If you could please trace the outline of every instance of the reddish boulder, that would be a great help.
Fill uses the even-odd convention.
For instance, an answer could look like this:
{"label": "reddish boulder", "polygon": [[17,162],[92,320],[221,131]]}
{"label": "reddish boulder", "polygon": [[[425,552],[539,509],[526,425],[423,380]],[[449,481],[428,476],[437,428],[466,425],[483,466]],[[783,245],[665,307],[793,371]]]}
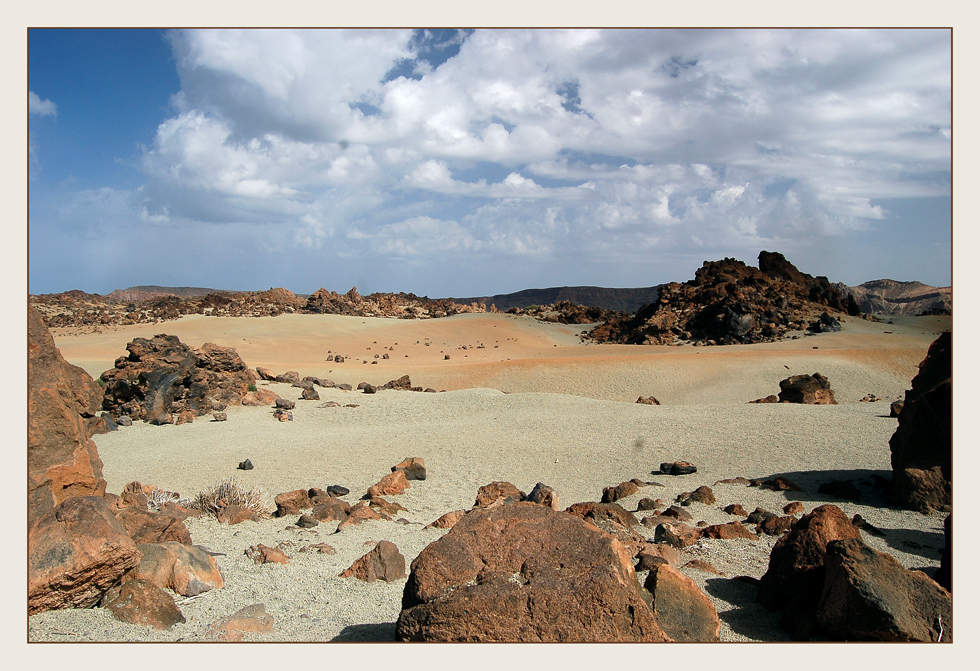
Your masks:
{"label": "reddish boulder", "polygon": [[396,628],[396,639],[410,641],[559,642],[669,641],[642,597],[628,554],[619,542],[576,517],[525,501],[489,509],[475,509],[463,516],[450,532],[424,549],[413,562]]}
{"label": "reddish boulder", "polygon": [[340,499],[328,496],[314,504],[310,516],[321,522],[328,521],[337,521],[342,522],[348,518],[351,507],[348,503]]}
{"label": "reddish boulder", "polygon": [[344,578],[353,577],[368,582],[372,582],[378,579],[390,582],[406,577],[406,564],[404,556],[400,553],[396,545],[386,540],[381,540],[372,550],[356,561],[338,576]]}
{"label": "reddish boulder", "polygon": [[382,520],[391,521],[391,517],[383,513],[376,512],[367,506],[355,506],[350,508],[348,517],[340,522],[335,532],[340,532],[346,527],[352,525],[358,525],[367,520]]}
{"label": "reddish boulder", "polygon": [[169,423],[173,416],[189,410],[198,416],[224,410],[224,405],[240,405],[242,398],[256,379],[234,349],[206,342],[201,348],[193,349],[184,344],[175,336],[160,334],[151,339],[136,338],[127,345],[128,356],[118,357],[113,368],[102,373],[101,378],[105,385],[104,407],[114,418],[124,415],[154,423]]}
{"label": "reddish boulder", "polygon": [[952,607],[951,594],[922,572],[907,570],[890,555],[867,547],[859,538],[829,542],[826,549],[826,576],[816,618],[824,633],[837,640],[906,642],[913,641],[952,641]]}
{"label": "reddish boulder", "polygon": [[243,608],[231,615],[211,624],[208,630],[209,636],[224,642],[239,642],[243,640],[243,633],[250,632],[262,633],[274,631],[274,617],[266,612],[263,603],[251,605]]}
{"label": "reddish boulder", "polygon": [[679,564],[681,560],[681,555],[675,548],[670,545],[657,543],[646,543],[635,556],[636,562],[635,571],[651,570],[655,565],[666,563],[676,568]]}
{"label": "reddish boulder", "polygon": [[951,509],[952,471],[952,334],[945,331],[933,342],[912,383],[912,389],[906,392],[904,404],[898,416],[898,426],[890,441],[893,481],[891,489],[891,499],[902,507],[926,513],[936,510],[947,512]]}
{"label": "reddish boulder", "polygon": [[690,526],[680,522],[674,523],[665,523],[657,524],[654,534],[654,541],[659,544],[660,543],[666,544],[679,549],[693,545],[700,539],[702,530]]}
{"label": "reddish boulder", "polygon": [[778,536],[790,530],[797,520],[791,516],[782,516],[772,515],[761,520],[756,527],[758,533],[762,533],[768,535]]}
{"label": "reddish boulder", "polygon": [[143,556],[138,565],[126,576],[126,580],[147,580],[163,588],[167,588],[184,596],[195,596],[210,590],[223,587],[224,583],[215,559],[200,548],[170,541],[162,543],[140,544],[139,549]]}
{"label": "reddish boulder", "polygon": [[679,494],[676,500],[684,506],[689,506],[694,502],[710,505],[715,503],[716,499],[711,488],[705,485],[698,487],[695,491]]}
{"label": "reddish boulder", "polygon": [[601,503],[613,503],[618,500],[629,496],[638,492],[639,489],[637,485],[631,481],[623,482],[616,486],[604,488],[601,499]]}
{"label": "reddish boulder", "polygon": [[495,481],[479,488],[475,502],[473,507],[486,507],[498,501],[502,501],[505,503],[516,502],[525,500],[525,494],[514,485],[512,483],[500,481]]}
{"label": "reddish boulder", "polygon": [[302,510],[309,509],[312,505],[309,492],[312,490],[306,489],[300,489],[278,494],[274,499],[276,506],[275,517],[282,517],[298,513]]}
{"label": "reddish boulder", "polygon": [[256,564],[273,563],[288,564],[290,557],[279,548],[269,547],[263,544],[257,544],[246,549],[244,554],[254,561]]}
{"label": "reddish boulder", "polygon": [[652,608],[666,634],[674,641],[687,642],[715,642],[720,640],[720,621],[717,612],[710,599],[701,591],[693,580],[668,564],[663,564],[653,566],[643,586],[652,594]]}
{"label": "reddish boulder", "polygon": [[102,463],[95,444],[91,439],[97,413],[102,403],[102,390],[82,369],[65,361],[40,316],[33,308],[28,308],[28,524],[67,499],[73,497],[103,496],[106,486],[102,471]]}
{"label": "reddish boulder", "polygon": [[30,527],[28,535],[28,614],[34,614],[49,610],[68,608],[87,608],[96,605],[103,594],[127,572],[140,562],[140,550],[101,497],[72,497],[37,518]]}
{"label": "reddish boulder", "polygon": [[728,540],[737,538],[758,539],[757,535],[753,533],[738,521],[733,521],[728,523],[712,525],[705,527],[701,530],[702,537],[715,539]]}
{"label": "reddish boulder", "polygon": [[805,509],[803,505],[800,501],[794,501],[785,505],[782,510],[787,515],[793,515],[802,514]]}
{"label": "reddish boulder", "polygon": [[811,376],[807,374],[795,375],[780,381],[780,391],[778,397],[780,402],[807,404],[836,404],[835,396],[827,378],[819,373],[815,373]]}
{"label": "reddish boulder", "polygon": [[404,471],[400,470],[395,470],[382,478],[379,482],[368,489],[366,496],[368,499],[380,496],[396,495],[403,494],[406,489],[410,487],[407,477]]}
{"label": "reddish boulder", "polygon": [[566,508],[565,512],[580,518],[617,538],[631,556],[635,555],[645,543],[647,539],[632,529],[640,523],[634,515],[615,503],[580,502]]}
{"label": "reddish boulder", "polygon": [[749,516],[747,512],[741,504],[731,504],[721,509],[726,513],[731,515],[735,515],[744,517]]}
{"label": "reddish boulder", "polygon": [[220,523],[231,525],[239,524],[248,521],[258,522],[260,518],[254,510],[234,504],[228,504],[218,509],[216,516]]}
{"label": "reddish boulder", "polygon": [[827,543],[835,540],[860,539],[860,532],[839,508],[829,503],[818,507],[795,523],[789,532],[778,540],[771,551],[767,572],[760,579],[758,601],[771,610],[778,610],[788,605],[795,599],[800,599],[803,604],[816,604],[824,582]]}
{"label": "reddish boulder", "polygon": [[423,528],[428,528],[451,529],[467,511],[463,510],[457,510],[445,514],[425,527]]}
{"label": "reddish boulder", "polygon": [[126,508],[116,513],[116,519],[122,522],[128,535],[137,543],[154,543],[172,541],[184,544],[191,544],[191,539],[189,531],[181,520],[164,513],[155,513],[133,508]]}
{"label": "reddish boulder", "polygon": [[242,398],[241,405],[246,406],[269,406],[281,399],[279,395],[267,389],[262,388],[252,392],[247,392]]}
{"label": "reddish boulder", "polygon": [[107,610],[117,619],[124,622],[151,627],[161,630],[170,629],[174,624],[186,622],[183,615],[170,594],[153,583],[141,580],[133,580],[111,588],[102,599],[101,606]]}
{"label": "reddish boulder", "polygon": [[535,486],[527,496],[528,501],[549,507],[556,511],[560,510],[559,501],[559,495],[550,487],[539,482]]}
{"label": "reddish boulder", "polygon": [[391,468],[392,472],[400,470],[404,472],[407,480],[417,480],[422,481],[426,480],[427,474],[424,459],[419,457],[411,457],[404,460]]}

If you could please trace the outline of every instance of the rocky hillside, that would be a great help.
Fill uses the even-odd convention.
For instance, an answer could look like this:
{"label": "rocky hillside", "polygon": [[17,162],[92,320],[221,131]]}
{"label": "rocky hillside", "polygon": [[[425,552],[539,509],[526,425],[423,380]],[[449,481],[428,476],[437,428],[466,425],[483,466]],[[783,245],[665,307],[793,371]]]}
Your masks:
{"label": "rocky hillside", "polygon": [[601,324],[588,334],[594,341],[630,344],[673,344],[680,340],[703,345],[768,342],[781,339],[792,331],[840,330],[840,323],[831,313],[861,314],[858,306],[850,296],[843,294],[824,277],[814,277],[801,272],[780,254],[763,251],[759,257],[759,269],[732,258],[705,262],[692,280],[682,284],[674,282],[661,286],[657,301],[640,309],[635,315]]}
{"label": "rocky hillside", "polygon": [[914,316],[924,314],[952,314],[952,287],[933,287],[916,281],[904,282],[885,279],[867,282],[855,287],[848,287],[842,284],[834,285],[843,292],[851,292],[863,313]]}
{"label": "rocky hillside", "polygon": [[565,286],[540,289],[529,289],[513,293],[481,297],[454,299],[462,304],[479,303],[496,306],[499,311],[507,311],[513,308],[526,309],[533,306],[554,305],[562,302],[613,311],[633,313],[644,305],[656,301],[658,296],[658,287],[628,288],[607,288],[592,286]]}
{"label": "rocky hillside", "polygon": [[202,295],[179,296],[171,293],[146,292],[147,298],[139,300],[140,292],[134,292],[132,300],[125,301],[75,290],[58,294],[31,295],[29,301],[42,317],[47,327],[79,327],[97,329],[108,326],[168,321],[190,314],[237,317],[261,317],[292,313],[331,314],[401,318],[434,318],[469,312],[487,312],[487,306],[474,303],[462,305],[447,299],[431,299],[410,294],[376,293],[363,298],[355,287],[343,295],[322,288],[308,297],[302,297],[280,287],[260,292],[236,292],[216,291]]}

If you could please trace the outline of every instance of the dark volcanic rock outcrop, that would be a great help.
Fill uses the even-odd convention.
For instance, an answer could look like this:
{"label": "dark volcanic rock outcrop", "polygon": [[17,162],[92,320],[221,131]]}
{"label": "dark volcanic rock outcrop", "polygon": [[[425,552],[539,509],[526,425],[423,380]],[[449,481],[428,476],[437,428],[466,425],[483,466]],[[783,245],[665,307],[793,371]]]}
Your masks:
{"label": "dark volcanic rock outcrop", "polygon": [[629,555],[619,542],[579,518],[536,504],[524,502],[468,511],[445,536],[426,547],[412,563],[396,628],[396,638],[405,641],[563,642],[670,641],[643,598]]}
{"label": "dark volcanic rock outcrop", "polygon": [[115,417],[126,414],[134,419],[170,424],[170,418],[188,409],[199,416],[221,409],[220,404],[239,405],[257,379],[233,349],[208,343],[195,350],[182,343],[176,336],[158,335],[150,339],[136,338],[127,345],[129,355],[118,358],[113,369],[104,372],[101,377],[106,386],[103,407]]}
{"label": "dark volcanic rock outcrop", "polygon": [[952,412],[952,334],[944,331],[931,345],[926,357],[919,365],[919,372],[912,381],[912,389],[906,392],[904,405],[898,416],[898,426],[890,441],[893,480],[891,494],[893,501],[904,507],[926,513],[934,510],[949,511],[951,506]]}
{"label": "dark volcanic rock outcrop", "polygon": [[674,282],[661,286],[657,300],[643,307],[631,317],[617,321],[609,321],[590,332],[589,337],[599,342],[650,344],[673,344],[677,339],[711,344],[754,343],[778,340],[791,331],[803,331],[828,310],[857,315],[859,311],[856,304],[822,277],[813,277],[799,271],[780,254],[762,251],[760,255],[760,268],[754,268],[732,258],[707,262],[696,272],[694,280],[682,284]]}
{"label": "dark volcanic rock outcrop", "polygon": [[896,642],[917,641],[932,642],[941,640],[952,642],[952,607],[950,594],[922,572],[907,570],[891,556],[868,547],[859,539],[832,541],[827,545],[825,563],[826,577],[820,602],[816,612],[816,619],[824,633],[838,640],[857,641],[885,641]]}
{"label": "dark volcanic rock outcrop", "polygon": [[97,413],[102,403],[102,389],[80,368],[67,363],[55,346],[53,339],[36,311],[28,308],[28,511],[29,523],[66,499],[76,496],[103,496],[106,486],[102,471],[102,463],[91,437]]}

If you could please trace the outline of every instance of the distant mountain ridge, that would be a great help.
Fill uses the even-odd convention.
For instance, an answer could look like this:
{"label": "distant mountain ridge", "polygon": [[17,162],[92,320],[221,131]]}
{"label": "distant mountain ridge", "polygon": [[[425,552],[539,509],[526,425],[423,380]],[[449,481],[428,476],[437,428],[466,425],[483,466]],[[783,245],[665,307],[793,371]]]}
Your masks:
{"label": "distant mountain ridge", "polygon": [[565,286],[539,289],[528,289],[512,293],[491,296],[460,298],[452,298],[456,303],[465,304],[475,303],[495,306],[500,312],[513,308],[525,308],[535,305],[549,305],[565,301],[588,307],[595,307],[631,313],[635,312],[644,305],[655,302],[658,297],[658,286],[638,288],[608,288],[593,286]]}
{"label": "distant mountain ridge", "polygon": [[182,298],[199,297],[214,293],[233,293],[209,288],[193,287],[169,287],[153,285],[142,285],[122,289],[118,289],[105,296],[106,300],[122,302],[140,302],[153,298],[174,295]]}
{"label": "distant mountain ridge", "polygon": [[842,284],[836,284],[843,291],[850,292],[854,297],[862,312],[875,314],[913,316],[928,312],[933,313],[952,314],[952,288],[930,286],[917,281],[904,282],[887,279],[868,281],[855,287],[847,287]]}

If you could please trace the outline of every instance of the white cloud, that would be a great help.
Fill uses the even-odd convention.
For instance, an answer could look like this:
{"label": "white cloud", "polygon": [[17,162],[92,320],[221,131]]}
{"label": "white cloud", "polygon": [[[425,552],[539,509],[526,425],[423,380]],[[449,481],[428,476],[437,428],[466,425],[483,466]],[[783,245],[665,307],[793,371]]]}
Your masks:
{"label": "white cloud", "polygon": [[[574,259],[638,250],[675,255],[689,248],[747,251],[805,236],[837,236],[890,216],[875,199],[949,194],[950,128],[949,34],[943,31],[721,31],[480,30],[463,40],[457,55],[435,66],[417,62],[415,78],[384,79],[401,60],[420,57],[410,31],[277,30],[189,31],[171,35],[182,89],[173,101],[178,113],[161,124],[141,163],[147,180],[139,199],[139,216],[150,225],[232,224],[275,228],[277,244],[337,257],[420,258],[436,253]],[[54,105],[31,94],[31,114],[54,113]]]}
{"label": "white cloud", "polygon": [[32,91],[29,91],[29,114],[41,116],[57,116],[57,106],[51,101],[46,99],[42,100],[39,96]]}

